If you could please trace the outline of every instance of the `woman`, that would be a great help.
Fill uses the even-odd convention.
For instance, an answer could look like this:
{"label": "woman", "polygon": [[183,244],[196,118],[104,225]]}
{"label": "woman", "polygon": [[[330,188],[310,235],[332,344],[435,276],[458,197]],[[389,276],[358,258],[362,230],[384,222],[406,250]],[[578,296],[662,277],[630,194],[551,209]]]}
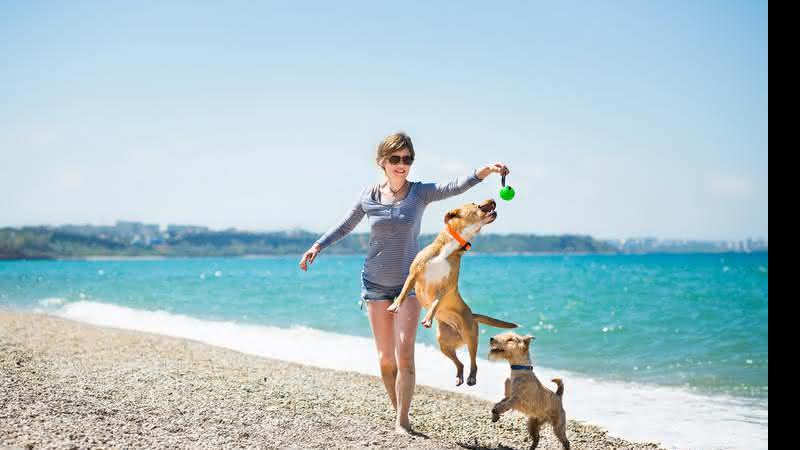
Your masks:
{"label": "woman", "polygon": [[305,272],[321,251],[352,231],[366,214],[370,225],[370,237],[368,254],[362,270],[362,300],[367,306],[368,315],[377,348],[382,379],[396,414],[395,430],[400,433],[407,433],[411,430],[408,415],[415,384],[414,345],[421,307],[415,296],[410,295],[396,315],[387,311],[387,307],[400,292],[411,264],[419,249],[418,240],[422,216],[425,208],[431,202],[445,199],[463,193],[492,173],[508,174],[508,168],[501,163],[487,165],[465,177],[460,177],[447,184],[408,182],[408,176],[415,154],[411,139],[402,132],[387,137],[378,145],[376,161],[386,177],[381,183],[366,188],[341,223],[324,234],[303,256],[299,264]]}

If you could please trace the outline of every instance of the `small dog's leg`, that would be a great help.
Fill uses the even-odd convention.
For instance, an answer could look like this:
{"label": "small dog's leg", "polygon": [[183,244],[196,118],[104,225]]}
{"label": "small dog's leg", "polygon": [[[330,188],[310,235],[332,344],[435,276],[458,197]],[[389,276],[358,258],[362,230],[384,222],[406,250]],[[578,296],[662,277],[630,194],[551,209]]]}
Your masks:
{"label": "small dog's leg", "polygon": [[535,418],[529,416],[527,425],[528,431],[532,441],[530,448],[532,450],[536,449],[539,443],[540,437],[540,428],[542,424]]}
{"label": "small dog's leg", "polygon": [[567,423],[566,416],[563,410],[561,412],[553,422],[553,429],[554,433],[561,443],[564,449],[565,450],[570,450],[570,443],[567,437],[566,430]]}
{"label": "small dog's leg", "polygon": [[434,317],[435,313],[438,308],[441,299],[437,297],[421,323],[424,327],[429,328],[432,326],[432,321]]}
{"label": "small dog's leg", "polygon": [[[505,380],[504,387],[504,396],[503,400],[507,400],[511,395],[511,380],[512,379],[508,378]],[[492,413],[492,422],[496,422],[498,421],[500,417],[498,413],[497,414],[493,408]]]}
{"label": "small dog's leg", "polygon": [[391,305],[386,310],[393,313],[397,313],[400,307],[406,298],[408,294],[412,288],[415,280],[415,273],[411,272],[407,278],[401,291],[401,292]]}
{"label": "small dog's leg", "polygon": [[494,418],[496,417],[498,420],[500,415],[515,407],[518,403],[518,399],[513,396],[502,400],[493,406],[492,412],[493,422],[498,421]]}

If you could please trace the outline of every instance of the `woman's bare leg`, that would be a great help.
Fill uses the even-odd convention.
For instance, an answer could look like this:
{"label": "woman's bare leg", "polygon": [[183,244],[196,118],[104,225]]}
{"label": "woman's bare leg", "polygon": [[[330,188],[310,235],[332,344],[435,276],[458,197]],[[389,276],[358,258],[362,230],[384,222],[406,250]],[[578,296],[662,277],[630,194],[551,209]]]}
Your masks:
{"label": "woman's bare leg", "polygon": [[409,410],[415,387],[415,376],[414,349],[417,327],[418,327],[421,308],[416,296],[409,296],[397,313],[395,318],[394,337],[398,372],[396,385],[397,397],[397,407],[396,432],[410,432]]}
{"label": "woman's bare leg", "polygon": [[375,341],[378,354],[381,376],[386,390],[395,411],[397,411],[397,397],[396,390],[398,369],[395,354],[395,315],[385,310],[391,303],[391,299],[385,301],[370,301],[366,302],[369,319]]}

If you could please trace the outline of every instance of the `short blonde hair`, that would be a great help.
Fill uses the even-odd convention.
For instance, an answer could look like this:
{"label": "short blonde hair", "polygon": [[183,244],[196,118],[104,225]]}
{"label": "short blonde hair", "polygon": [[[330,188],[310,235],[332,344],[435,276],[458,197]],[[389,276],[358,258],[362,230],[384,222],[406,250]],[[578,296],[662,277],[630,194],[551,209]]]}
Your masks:
{"label": "short blonde hair", "polygon": [[413,144],[410,137],[406,134],[402,132],[398,132],[384,138],[382,142],[378,144],[376,158],[376,163],[380,166],[382,161],[393,153],[401,150],[406,149],[410,152],[410,156],[414,159],[415,155]]}

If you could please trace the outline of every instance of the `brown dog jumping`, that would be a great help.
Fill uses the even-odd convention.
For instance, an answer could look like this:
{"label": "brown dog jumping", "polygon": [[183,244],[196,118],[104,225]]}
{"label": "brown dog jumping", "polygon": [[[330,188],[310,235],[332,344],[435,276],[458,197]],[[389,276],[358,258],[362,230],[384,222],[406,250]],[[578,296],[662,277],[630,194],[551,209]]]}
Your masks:
{"label": "brown dog jumping", "polygon": [[421,323],[426,327],[431,327],[433,318],[437,319],[437,338],[441,351],[457,365],[457,386],[463,383],[463,365],[456,355],[456,349],[466,344],[469,352],[471,365],[467,385],[476,384],[478,337],[478,322],[500,328],[517,328],[516,324],[473,313],[458,291],[458,281],[461,258],[471,245],[468,241],[476,236],[484,226],[493,222],[497,217],[495,201],[490,199],[479,205],[472,203],[453,210],[447,213],[444,219],[446,226],[433,242],[418,253],[411,265],[409,273],[401,292],[387,310],[396,313],[413,287],[421,305],[428,311]]}

